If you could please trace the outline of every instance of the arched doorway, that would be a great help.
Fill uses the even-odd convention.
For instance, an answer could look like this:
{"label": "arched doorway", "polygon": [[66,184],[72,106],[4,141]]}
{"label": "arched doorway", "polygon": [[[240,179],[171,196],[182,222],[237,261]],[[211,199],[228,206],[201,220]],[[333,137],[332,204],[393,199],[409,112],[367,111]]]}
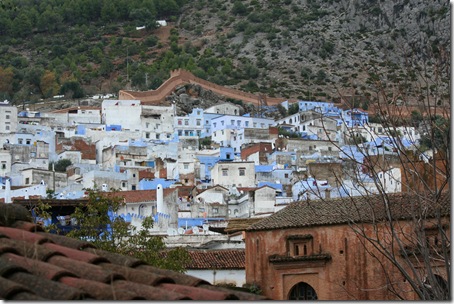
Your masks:
{"label": "arched doorway", "polygon": [[291,290],[289,294],[289,300],[318,300],[317,295],[314,289],[308,284],[304,282],[299,282],[301,283],[296,284]]}

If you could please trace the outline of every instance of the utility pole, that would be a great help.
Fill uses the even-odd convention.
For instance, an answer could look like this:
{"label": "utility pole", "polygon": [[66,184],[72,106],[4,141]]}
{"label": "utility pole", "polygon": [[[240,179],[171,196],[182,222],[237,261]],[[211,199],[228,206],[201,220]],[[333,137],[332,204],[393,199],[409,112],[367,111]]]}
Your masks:
{"label": "utility pole", "polygon": [[129,83],[129,46],[127,46],[127,83]]}
{"label": "utility pole", "polygon": [[148,73],[145,73],[145,77],[146,87],[148,90]]}
{"label": "utility pole", "polygon": [[53,161],[52,165],[53,175],[53,189],[55,195],[55,164]]}

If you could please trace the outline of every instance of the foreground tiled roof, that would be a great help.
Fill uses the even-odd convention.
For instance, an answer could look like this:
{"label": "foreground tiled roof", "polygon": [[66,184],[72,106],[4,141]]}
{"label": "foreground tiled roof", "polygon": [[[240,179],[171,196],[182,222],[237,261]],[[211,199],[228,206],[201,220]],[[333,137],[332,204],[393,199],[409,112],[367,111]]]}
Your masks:
{"label": "foreground tiled roof", "polygon": [[263,297],[211,285],[205,281],[194,277],[168,270],[153,267],[133,257],[121,255],[97,249],[90,243],[58,235],[42,232],[40,227],[30,222],[30,214],[23,206],[12,204],[0,204],[0,299],[11,300],[77,300],[81,299],[92,300],[131,300],[135,299],[154,300],[179,300],[183,299],[204,300],[263,300]]}
{"label": "foreground tiled roof", "polygon": [[187,265],[187,269],[245,269],[245,253],[244,249],[226,249],[222,250],[190,250],[188,251],[191,258],[191,262]]}
{"label": "foreground tiled roof", "polygon": [[[341,198],[331,199],[296,202],[268,217],[250,226],[246,231],[267,230],[325,225],[345,224],[351,222],[366,222],[379,221],[385,219],[387,215],[384,202],[384,197],[379,195],[369,195],[371,196]],[[400,193],[387,196],[390,211],[394,220],[405,219],[409,219],[416,214],[424,214],[425,217],[433,217],[438,211],[443,216],[449,216],[451,205],[450,193],[443,193],[437,200],[428,201],[406,193]]]}

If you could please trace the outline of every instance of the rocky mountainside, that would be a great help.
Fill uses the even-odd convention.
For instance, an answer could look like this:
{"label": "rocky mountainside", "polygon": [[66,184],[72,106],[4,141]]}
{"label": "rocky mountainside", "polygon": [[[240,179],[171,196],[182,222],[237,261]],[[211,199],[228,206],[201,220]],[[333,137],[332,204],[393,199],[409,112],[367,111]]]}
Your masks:
{"label": "rocky mountainside", "polygon": [[[7,99],[19,104],[29,101],[33,103],[61,94],[68,98],[79,98],[100,93],[115,93],[122,89],[143,91],[158,88],[170,75],[171,70],[184,69],[201,78],[223,86],[272,97],[332,101],[344,96],[355,96],[355,106],[366,108],[379,98],[414,104],[427,98],[438,103],[449,103],[450,67],[450,3],[446,0],[423,1],[414,0],[173,0],[126,1],[120,0],[44,0],[40,2],[25,0],[14,6],[0,7],[0,100]],[[166,19],[169,25],[155,29],[153,25],[144,29],[141,25],[153,24],[160,19]]]}
{"label": "rocky mountainside", "polygon": [[[335,98],[340,94],[357,95],[374,92],[375,76],[391,85],[408,80],[408,69],[425,68],[428,75],[432,77],[437,64],[449,65],[450,55],[450,4],[446,1],[398,0],[267,0],[221,1],[194,0],[186,5],[178,22],[179,35],[185,39],[202,47],[201,53],[207,50],[215,52],[218,56],[232,59],[235,67],[243,68],[249,63],[258,69],[256,76],[249,87],[277,96],[308,98],[321,100]],[[449,94],[449,77],[445,77],[443,86],[444,94]],[[419,92],[410,88],[407,92],[415,101]],[[412,75],[411,81],[422,80],[416,75]],[[248,87],[244,81],[235,87]]]}

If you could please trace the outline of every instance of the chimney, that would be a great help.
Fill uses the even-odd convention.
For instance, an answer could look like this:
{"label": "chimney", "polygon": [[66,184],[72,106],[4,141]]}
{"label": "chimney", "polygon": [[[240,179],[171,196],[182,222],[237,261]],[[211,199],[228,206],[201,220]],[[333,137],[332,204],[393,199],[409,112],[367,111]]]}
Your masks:
{"label": "chimney", "polygon": [[10,179],[8,179],[10,178],[6,179],[5,186],[5,203],[12,203],[11,196],[11,190]]}
{"label": "chimney", "polygon": [[163,186],[160,184],[158,184],[156,189],[157,205],[157,212],[160,213],[165,213],[164,207],[163,194]]}
{"label": "chimney", "polygon": [[331,198],[330,193],[331,190],[329,189],[325,189],[325,199],[330,199]]}

